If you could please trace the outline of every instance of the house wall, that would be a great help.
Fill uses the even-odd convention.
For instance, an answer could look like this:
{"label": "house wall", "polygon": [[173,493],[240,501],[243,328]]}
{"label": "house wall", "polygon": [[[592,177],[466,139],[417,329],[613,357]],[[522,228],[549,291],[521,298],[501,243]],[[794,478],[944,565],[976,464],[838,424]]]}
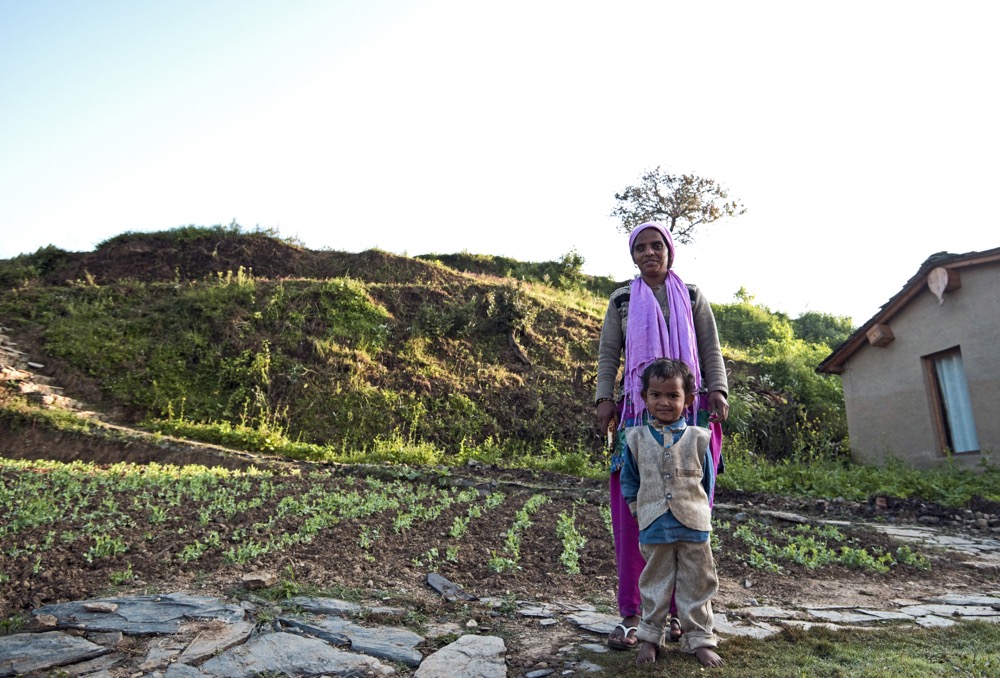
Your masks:
{"label": "house wall", "polygon": [[880,463],[891,457],[901,458],[917,468],[928,468],[943,462],[947,458],[939,451],[929,390],[921,357],[957,347],[961,350],[981,452],[953,455],[954,461],[964,466],[977,466],[984,455],[1000,451],[1000,264],[983,264],[960,270],[962,288],[945,293],[943,305],[927,287],[888,322],[896,340],[881,349],[867,344],[849,359],[841,376],[843,385],[852,451],[855,460],[864,463]]}

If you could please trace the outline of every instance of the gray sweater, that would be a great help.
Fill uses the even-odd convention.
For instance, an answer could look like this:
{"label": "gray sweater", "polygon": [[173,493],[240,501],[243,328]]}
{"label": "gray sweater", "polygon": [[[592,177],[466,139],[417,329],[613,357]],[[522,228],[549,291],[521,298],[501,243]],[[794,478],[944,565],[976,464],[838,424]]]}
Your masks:
{"label": "gray sweater", "polygon": [[[595,399],[615,398],[615,388],[625,343],[630,286],[626,285],[617,289],[611,294],[600,338]],[[702,385],[708,392],[719,390],[728,395],[728,383],[714,316],[708,301],[696,286],[687,284],[692,300],[692,312],[702,376]],[[662,285],[653,291],[669,327],[670,322],[666,287]]]}

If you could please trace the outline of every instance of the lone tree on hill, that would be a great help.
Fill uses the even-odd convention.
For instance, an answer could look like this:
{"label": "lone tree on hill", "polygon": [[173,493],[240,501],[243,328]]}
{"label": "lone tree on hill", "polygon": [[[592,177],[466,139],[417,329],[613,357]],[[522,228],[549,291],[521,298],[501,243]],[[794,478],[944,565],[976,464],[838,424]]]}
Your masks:
{"label": "lone tree on hill", "polygon": [[738,199],[730,198],[727,191],[714,180],[690,174],[672,175],[658,168],[643,173],[639,184],[627,187],[614,198],[619,202],[610,215],[621,220],[620,230],[627,233],[631,232],[635,226],[648,221],[660,221],[667,226],[675,240],[685,245],[693,241],[696,227],[716,221],[724,217],[739,216],[747,210]]}

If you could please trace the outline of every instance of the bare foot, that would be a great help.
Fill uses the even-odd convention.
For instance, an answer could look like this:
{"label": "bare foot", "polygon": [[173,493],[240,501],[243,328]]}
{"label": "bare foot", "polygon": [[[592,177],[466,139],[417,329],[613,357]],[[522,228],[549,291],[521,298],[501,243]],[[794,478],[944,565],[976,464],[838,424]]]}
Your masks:
{"label": "bare foot", "polygon": [[655,663],[657,659],[659,648],[657,644],[647,641],[642,641],[639,652],[636,659],[636,663],[639,665],[650,664]]}
{"label": "bare foot", "polygon": [[695,650],[694,654],[703,667],[718,667],[724,665],[724,661],[712,648],[706,647],[700,647]]}

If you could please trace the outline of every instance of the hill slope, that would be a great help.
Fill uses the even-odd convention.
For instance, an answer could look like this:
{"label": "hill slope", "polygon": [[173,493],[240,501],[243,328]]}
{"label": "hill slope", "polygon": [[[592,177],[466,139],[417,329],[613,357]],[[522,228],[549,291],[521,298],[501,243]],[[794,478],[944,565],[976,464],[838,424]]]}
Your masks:
{"label": "hill slope", "polygon": [[564,292],[545,285],[458,271],[438,263],[371,250],[357,254],[309,250],[261,233],[243,233],[232,228],[184,228],[166,232],[117,236],[87,254],[46,251],[0,264],[0,279],[18,285],[0,293],[0,318],[18,340],[31,346],[85,401],[135,422],[201,425],[210,437],[226,426],[257,431],[265,452],[269,435],[331,448],[367,450],[380,440],[430,446],[447,454],[472,446],[491,448],[500,456],[550,448],[599,450],[599,436],[593,424],[591,401],[603,298],[588,292]]}

